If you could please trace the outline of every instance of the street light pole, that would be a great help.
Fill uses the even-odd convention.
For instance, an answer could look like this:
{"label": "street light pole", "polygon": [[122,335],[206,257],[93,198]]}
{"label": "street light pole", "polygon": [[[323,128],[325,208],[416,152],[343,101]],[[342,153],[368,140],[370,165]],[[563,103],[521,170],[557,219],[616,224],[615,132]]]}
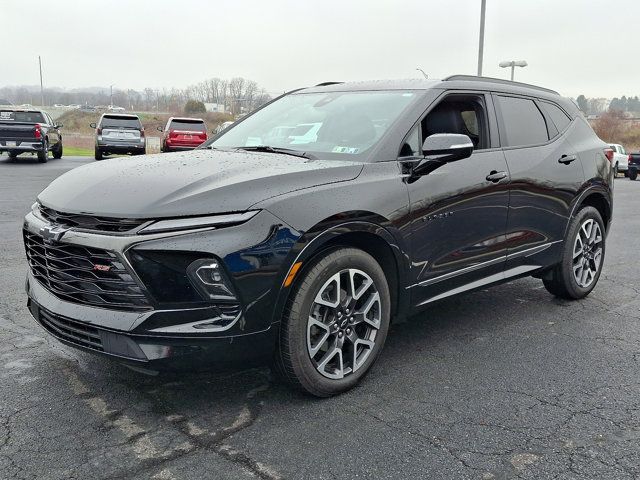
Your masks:
{"label": "street light pole", "polygon": [[41,106],[44,107],[44,95],[43,86],[42,67],[41,58],[42,57],[38,56],[39,64],[40,81],[41,89]]}
{"label": "street light pole", "polygon": [[525,67],[529,64],[526,61],[523,60],[519,61],[504,61],[499,63],[500,68],[511,68],[511,81],[514,81],[514,75],[515,67]]}
{"label": "street light pole", "polygon": [[428,76],[424,71],[424,70],[420,68],[416,68],[416,70],[421,72],[426,80],[427,78],[428,80]]}
{"label": "street light pole", "polygon": [[484,39],[485,22],[486,0],[481,0],[481,7],[480,26],[479,41],[478,62],[477,75],[482,77],[483,61]]}

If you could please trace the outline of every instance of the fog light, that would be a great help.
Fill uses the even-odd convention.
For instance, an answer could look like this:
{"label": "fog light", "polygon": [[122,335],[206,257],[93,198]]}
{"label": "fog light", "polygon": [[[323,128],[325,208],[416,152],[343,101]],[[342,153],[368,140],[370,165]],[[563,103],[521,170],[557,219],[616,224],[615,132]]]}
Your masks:
{"label": "fog light", "polygon": [[187,270],[190,279],[194,286],[206,300],[237,300],[229,281],[217,260],[211,259],[199,259],[190,264]]}

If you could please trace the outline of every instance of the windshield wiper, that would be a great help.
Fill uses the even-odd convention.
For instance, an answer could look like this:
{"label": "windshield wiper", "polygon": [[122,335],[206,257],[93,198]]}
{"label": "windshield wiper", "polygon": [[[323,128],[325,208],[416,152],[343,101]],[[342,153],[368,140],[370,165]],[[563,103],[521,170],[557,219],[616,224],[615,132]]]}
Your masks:
{"label": "windshield wiper", "polygon": [[256,146],[252,146],[236,147],[236,149],[240,150],[273,153],[284,154],[299,157],[310,159],[316,159],[311,155],[301,151],[292,149],[276,147],[265,145],[258,145]]}

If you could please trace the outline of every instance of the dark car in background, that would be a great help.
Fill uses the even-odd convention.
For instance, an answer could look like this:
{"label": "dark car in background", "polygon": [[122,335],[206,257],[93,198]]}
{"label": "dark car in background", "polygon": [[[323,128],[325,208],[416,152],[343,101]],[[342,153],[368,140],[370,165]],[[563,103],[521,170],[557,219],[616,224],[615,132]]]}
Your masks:
{"label": "dark car in background", "polygon": [[640,153],[631,153],[628,157],[628,168],[627,175],[630,180],[636,180],[638,176],[640,169]]}
{"label": "dark car in background", "polygon": [[106,113],[102,115],[97,123],[91,123],[90,126],[96,129],[95,148],[95,160],[102,160],[105,155],[114,154],[124,154],[141,155],[146,153],[146,141],[144,128],[138,116],[136,115],[124,114]]}
{"label": "dark car in background", "polygon": [[[135,163],[124,158],[74,169],[56,179],[41,193],[24,223],[24,237],[30,270],[27,277],[28,307],[39,324],[63,343],[144,369],[246,367],[272,361],[281,376],[298,388],[317,396],[331,396],[353,387],[366,374],[383,348],[390,322],[418,312],[441,299],[526,276],[539,277],[550,294],[569,300],[584,298],[593,290],[601,274],[613,205],[612,151],[598,138],[573,102],[545,88],[487,78],[454,76],[441,81],[431,80],[323,84],[283,95],[244,118],[196,150],[163,157],[151,155]],[[291,137],[292,128],[314,124],[314,134]]]}
{"label": "dark car in background", "polygon": [[61,158],[63,154],[62,136],[60,132],[61,124],[57,124],[46,112],[39,110],[26,110],[0,109],[0,153],[8,152],[10,158],[14,158],[23,153],[36,153],[39,163],[47,163],[50,151],[55,159]]}
{"label": "dark car in background", "polygon": [[208,139],[207,130],[204,120],[196,118],[178,117],[170,117],[165,127],[158,127],[158,131],[163,132],[161,144],[161,151],[166,152],[186,150],[191,150],[199,146]]}

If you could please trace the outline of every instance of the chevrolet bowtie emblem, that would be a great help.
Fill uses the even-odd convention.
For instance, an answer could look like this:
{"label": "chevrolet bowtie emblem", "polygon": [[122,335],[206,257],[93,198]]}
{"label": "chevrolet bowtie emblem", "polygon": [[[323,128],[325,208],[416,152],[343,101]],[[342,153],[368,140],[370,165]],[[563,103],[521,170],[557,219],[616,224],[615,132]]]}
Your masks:
{"label": "chevrolet bowtie emblem", "polygon": [[59,241],[66,232],[68,230],[65,228],[60,226],[50,225],[46,225],[40,228],[39,232],[45,241],[53,242],[54,241]]}

